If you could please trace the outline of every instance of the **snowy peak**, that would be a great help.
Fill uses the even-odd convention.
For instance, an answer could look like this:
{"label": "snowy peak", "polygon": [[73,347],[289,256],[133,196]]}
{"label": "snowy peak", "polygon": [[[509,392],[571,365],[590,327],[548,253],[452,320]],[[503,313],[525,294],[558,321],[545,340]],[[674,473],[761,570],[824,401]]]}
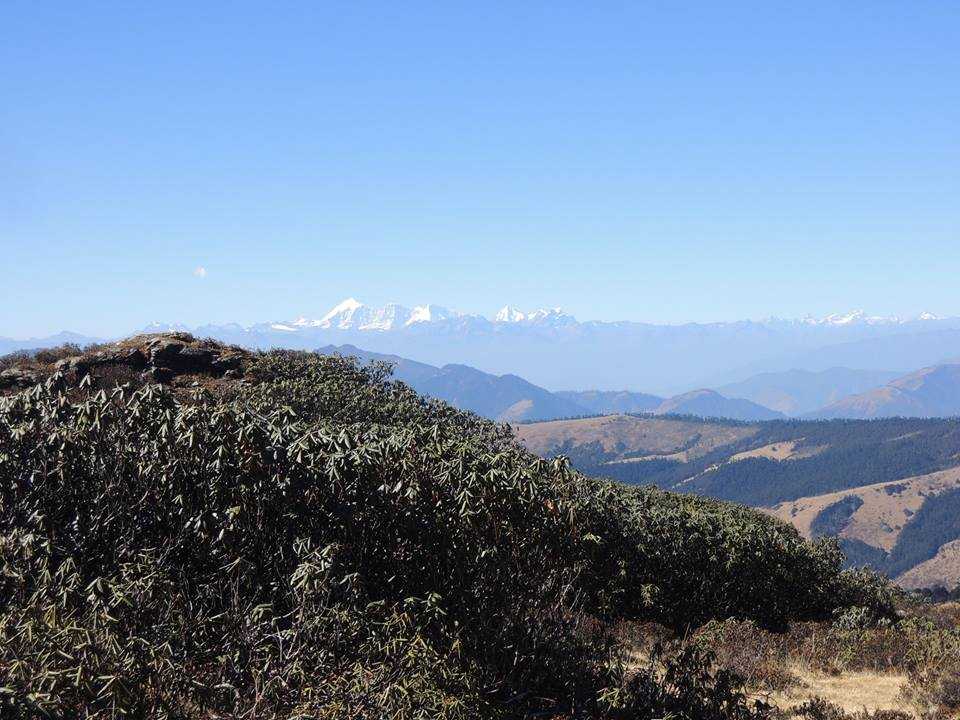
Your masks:
{"label": "snowy peak", "polygon": [[847,313],[830,314],[822,318],[816,318],[809,316],[802,319],[802,323],[813,325],[840,326],[847,326],[860,324],[875,325],[894,325],[912,322],[933,321],[943,319],[932,313],[924,312],[913,318],[904,319],[897,316],[870,316],[863,310],[855,310]]}
{"label": "snowy peak", "polygon": [[147,333],[176,332],[181,331],[186,332],[190,330],[187,326],[181,323],[171,323],[158,321],[154,321],[147,324],[142,330],[142,332]]}
{"label": "snowy peak", "polygon": [[527,320],[532,323],[565,324],[575,322],[575,320],[571,315],[564,313],[560,307],[546,309],[542,308],[534,311],[527,316]]}
{"label": "snowy peak", "polygon": [[494,319],[495,322],[523,322],[526,318],[526,314],[509,305],[506,305],[498,311]]}
{"label": "snowy peak", "polygon": [[562,325],[576,322],[572,316],[563,312],[561,308],[540,308],[527,313],[523,312],[512,306],[506,305],[497,312],[493,322],[504,323],[520,323],[528,325]]}
{"label": "snowy peak", "polygon": [[351,297],[338,304],[319,320],[301,317],[291,323],[284,323],[299,328],[312,328],[350,330],[389,331],[396,330],[420,323],[432,323],[461,317],[460,313],[432,304],[416,306],[412,310],[397,303],[390,303],[380,308],[373,308],[362,303]]}
{"label": "snowy peak", "polygon": [[864,310],[856,310],[843,314],[831,314],[824,318],[821,322],[828,325],[847,325],[862,321],[866,318],[866,314]]}
{"label": "snowy peak", "polygon": [[362,315],[362,311],[366,309],[364,305],[352,297],[341,302],[320,319],[316,326],[328,328],[335,327],[342,329],[349,329],[355,325],[358,313]]}
{"label": "snowy peak", "polygon": [[[319,318],[302,315],[293,320],[277,320],[244,327],[235,324],[203,326],[205,330],[218,330],[235,334],[245,332],[275,332],[290,336],[299,335],[307,336],[324,331],[364,331],[390,333],[416,329],[419,334],[435,326],[445,332],[484,333],[495,327],[550,334],[556,331],[563,333],[579,325],[577,319],[557,307],[524,311],[512,305],[504,305],[491,319],[478,315],[465,314],[436,304],[426,304],[408,308],[394,302],[378,308],[367,305],[350,296]],[[718,323],[692,324],[704,328],[736,327],[744,324],[783,328],[803,326],[841,330],[861,334],[872,326],[878,331],[892,330],[901,325],[932,322],[944,323],[951,320],[928,312],[907,318],[872,316],[861,309],[848,312],[831,314],[820,318],[809,316],[799,319],[769,318],[738,323]],[[589,327],[616,327],[625,333],[632,326],[639,332],[650,324],[622,322],[586,322]],[[189,331],[188,327],[182,324],[153,322],[144,328],[142,332]]]}
{"label": "snowy peak", "polygon": [[395,303],[391,303],[379,309],[362,308],[366,311],[359,319],[359,330],[367,330],[388,331],[406,324],[411,316],[410,310]]}
{"label": "snowy peak", "polygon": [[460,314],[443,307],[431,304],[414,307],[405,323],[408,326],[419,323],[425,323],[436,322],[456,318],[460,316]]}

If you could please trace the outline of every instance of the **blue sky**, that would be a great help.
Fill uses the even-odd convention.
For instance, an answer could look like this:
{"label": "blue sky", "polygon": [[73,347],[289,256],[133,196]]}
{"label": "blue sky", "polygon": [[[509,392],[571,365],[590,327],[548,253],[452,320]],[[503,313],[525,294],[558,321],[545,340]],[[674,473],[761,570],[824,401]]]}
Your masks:
{"label": "blue sky", "polygon": [[950,2],[404,3],[232,3],[7,2],[0,5],[0,254],[5,268],[0,293],[0,335],[26,337],[63,329],[105,335],[133,330],[152,320],[249,322],[321,313],[349,294],[373,304],[438,302],[465,311],[492,313],[501,304],[562,306],[580,318],[676,322],[819,314],[861,307],[876,314],[960,313],[960,11]]}

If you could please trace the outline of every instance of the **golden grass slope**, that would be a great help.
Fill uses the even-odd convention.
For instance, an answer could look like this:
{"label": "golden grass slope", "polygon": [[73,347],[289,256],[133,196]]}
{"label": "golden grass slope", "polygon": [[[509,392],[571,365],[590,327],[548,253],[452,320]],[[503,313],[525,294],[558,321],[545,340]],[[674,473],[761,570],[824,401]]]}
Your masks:
{"label": "golden grass slope", "polygon": [[927,497],[960,486],[960,466],[943,471],[816,496],[781,503],[770,510],[772,514],[792,524],[807,537],[811,536],[811,524],[820,512],[830,505],[848,496],[859,496],[864,502],[851,517],[839,536],[861,541],[889,552],[895,545],[902,529]]}
{"label": "golden grass slope", "polygon": [[934,557],[910,569],[897,578],[897,583],[903,587],[910,589],[942,585],[949,587],[960,585],[960,539],[942,545]]}
{"label": "golden grass slope", "polygon": [[568,441],[576,445],[599,442],[607,453],[629,453],[638,459],[670,456],[674,460],[687,461],[700,457],[718,448],[751,436],[758,432],[758,426],[695,422],[676,419],[653,418],[622,415],[612,415],[603,417],[550,421],[516,426],[514,430],[519,440],[531,451],[543,455],[551,453]]}

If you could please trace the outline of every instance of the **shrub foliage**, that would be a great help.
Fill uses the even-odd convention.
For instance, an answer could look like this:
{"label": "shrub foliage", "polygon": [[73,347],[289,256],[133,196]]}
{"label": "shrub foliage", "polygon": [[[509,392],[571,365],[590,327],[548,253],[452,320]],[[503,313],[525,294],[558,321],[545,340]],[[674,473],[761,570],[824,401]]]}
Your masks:
{"label": "shrub foliage", "polygon": [[565,461],[534,458],[512,442],[509,429],[420,397],[389,378],[387,368],[303,353],[275,352],[250,358],[246,381],[216,393],[151,385],[100,390],[88,380],[71,386],[63,375],[0,401],[0,714],[59,717],[520,717],[530,712],[631,716],[684,702],[754,713],[732,695],[737,684],[724,676],[721,690],[693,702],[689,685],[661,692],[626,669],[607,629],[612,618],[655,619],[679,628],[733,615],[772,627],[797,618],[829,617],[839,607],[866,606],[879,615],[889,611],[883,592],[840,570],[841,555],[834,544],[806,544],[792,528],[747,510],[715,502],[591,480],[569,469]]}

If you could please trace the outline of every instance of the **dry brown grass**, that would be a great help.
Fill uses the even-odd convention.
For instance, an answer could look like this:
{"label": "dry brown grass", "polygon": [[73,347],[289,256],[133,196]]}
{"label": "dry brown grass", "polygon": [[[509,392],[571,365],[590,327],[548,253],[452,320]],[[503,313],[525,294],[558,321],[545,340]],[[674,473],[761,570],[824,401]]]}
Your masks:
{"label": "dry brown grass", "polygon": [[754,458],[763,458],[777,461],[798,460],[813,457],[825,451],[830,446],[822,445],[796,448],[805,438],[796,438],[798,439],[773,443],[733,455],[729,458],[728,462],[734,462]]}
{"label": "dry brown grass", "polygon": [[897,579],[898,584],[906,588],[922,588],[940,584],[947,586],[955,586],[960,584],[960,540],[956,540],[940,547],[934,557],[910,569]]}
{"label": "dry brown grass", "polygon": [[871,712],[878,710],[897,710],[914,715],[912,708],[902,697],[901,690],[907,679],[905,675],[868,672],[847,672],[836,675],[816,673],[796,663],[790,663],[790,670],[799,680],[797,685],[788,689],[771,693],[767,697],[769,702],[782,709],[787,710],[819,697],[852,713],[866,709]]}
{"label": "dry brown grass", "polygon": [[806,537],[810,537],[811,524],[820,512],[828,506],[848,496],[859,496],[864,504],[854,513],[841,535],[889,551],[894,547],[901,531],[912,515],[917,512],[927,497],[960,486],[960,466],[934,473],[860,487],[855,489],[808,497],[782,503],[771,509],[773,515],[794,525]]}
{"label": "dry brown grass", "polygon": [[763,458],[778,461],[786,460],[792,457],[796,446],[802,439],[796,440],[784,441],[767,445],[747,451],[732,455],[729,460],[731,462],[753,458]]}
{"label": "dry brown grass", "polygon": [[569,441],[576,445],[599,442],[606,452],[658,456],[672,455],[677,459],[687,460],[697,458],[717,448],[756,434],[758,427],[754,425],[737,425],[621,415],[611,415],[602,417],[552,421],[516,426],[515,431],[518,439],[534,452],[541,455],[548,454]]}
{"label": "dry brown grass", "polygon": [[[711,622],[679,640],[706,648],[713,654],[715,668],[730,671],[742,679],[750,695],[783,711],[783,717],[799,717],[821,720],[874,720],[912,717],[933,720],[960,718],[960,603],[916,604],[904,599],[898,624],[851,625],[852,618],[839,617],[836,622],[795,623],[785,632],[771,632],[748,621],[729,620]],[[621,623],[616,634],[628,651],[625,657],[628,667],[643,663],[653,642],[670,639],[669,632],[657,625]],[[836,711],[819,711],[813,707],[824,702],[837,707]]]}

